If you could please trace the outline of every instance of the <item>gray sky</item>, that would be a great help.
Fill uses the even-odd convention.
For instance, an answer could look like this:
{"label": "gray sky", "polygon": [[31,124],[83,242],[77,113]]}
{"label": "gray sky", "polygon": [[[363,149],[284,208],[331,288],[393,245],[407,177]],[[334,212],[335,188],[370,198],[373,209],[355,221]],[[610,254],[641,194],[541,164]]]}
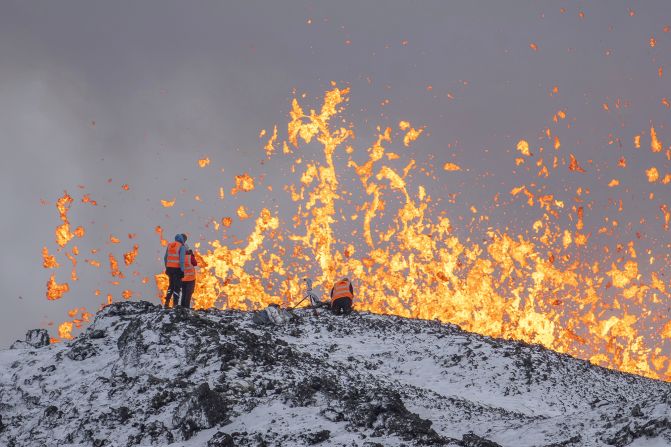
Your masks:
{"label": "gray sky", "polygon": [[[155,225],[163,226],[169,239],[178,231],[207,235],[207,220],[233,214],[239,199],[216,200],[220,185],[230,192],[235,173],[267,174],[267,183],[281,182],[290,164],[281,158],[262,165],[264,139],[258,139],[259,130],[285,125],[294,89],[315,106],[332,79],[353,89],[347,115],[365,142],[377,125],[395,125],[401,118],[428,129],[413,147],[418,162],[456,162],[466,169],[449,177],[441,172],[435,191],[460,191],[459,207],[490,203],[496,191],[507,197],[511,188],[535,179],[527,174],[513,174],[516,141],[524,137],[534,146],[558,109],[566,110],[573,127],[561,136],[563,145],[592,173],[579,184],[593,189],[596,210],[585,222],[596,231],[613,192],[603,185],[616,175],[628,189],[620,195],[629,202],[618,221],[638,223],[641,215],[650,220],[645,227],[629,226],[626,234],[643,231],[643,248],[668,245],[668,233],[661,230],[659,200],[647,201],[649,191],[668,197],[668,186],[647,185],[642,169],[656,164],[662,174],[669,168],[648,150],[648,137],[642,137],[642,151],[632,154],[632,136],[648,131],[652,122],[666,148],[671,140],[668,124],[670,111],[659,101],[671,95],[667,74],[658,77],[659,65],[671,73],[669,59],[671,8],[667,1],[630,2],[482,1],[446,2],[358,1],[134,2],[44,1],[25,2],[5,0],[0,3],[0,182],[5,202],[2,221],[2,278],[4,307],[0,317],[0,345],[6,345],[31,328],[65,320],[66,311],[81,305],[94,312],[103,300],[91,292],[120,293],[110,285],[105,253],[127,251],[132,245],[125,234],[137,232],[140,251],[136,269],[145,277],[161,270]],[[66,190],[77,200],[70,214],[71,223],[87,228],[86,248],[101,248],[101,255],[82,254],[103,263],[101,270],[80,266],[80,281],[59,301],[47,302],[44,296],[48,272],[41,267],[41,247],[55,251],[53,229],[60,223],[53,203]],[[535,214],[517,204],[491,211],[496,226],[528,225]],[[557,192],[573,186],[571,176],[548,181]],[[630,169],[613,173],[620,152],[628,157]],[[282,195],[261,195],[251,197],[282,207]],[[133,289],[153,298],[153,281],[145,288],[137,280]],[[77,202],[87,192],[100,204],[94,208]],[[206,154],[213,162],[207,169],[197,169],[196,160]],[[164,210],[158,200],[178,198],[175,208]],[[105,242],[111,233],[122,239],[120,248]],[[65,281],[68,269],[61,269],[57,280]],[[609,145],[609,134],[623,142]],[[655,49],[649,46],[651,34],[657,39]],[[615,109],[617,99],[628,106]],[[548,94],[556,84],[559,95]],[[191,200],[198,193],[204,202]]]}

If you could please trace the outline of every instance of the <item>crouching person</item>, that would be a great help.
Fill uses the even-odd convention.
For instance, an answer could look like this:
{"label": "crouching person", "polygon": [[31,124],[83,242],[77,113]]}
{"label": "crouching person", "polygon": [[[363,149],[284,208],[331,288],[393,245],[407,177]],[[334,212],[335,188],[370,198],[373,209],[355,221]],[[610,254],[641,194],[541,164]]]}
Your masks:
{"label": "crouching person", "polygon": [[184,276],[182,279],[182,297],[181,306],[188,308],[191,306],[191,299],[195,288],[196,278],[196,271],[197,261],[191,249],[187,249],[186,254]]}
{"label": "crouching person", "polygon": [[345,277],[334,284],[330,294],[331,298],[331,309],[334,314],[339,315],[348,315],[352,311],[353,291],[353,287],[349,279]]}

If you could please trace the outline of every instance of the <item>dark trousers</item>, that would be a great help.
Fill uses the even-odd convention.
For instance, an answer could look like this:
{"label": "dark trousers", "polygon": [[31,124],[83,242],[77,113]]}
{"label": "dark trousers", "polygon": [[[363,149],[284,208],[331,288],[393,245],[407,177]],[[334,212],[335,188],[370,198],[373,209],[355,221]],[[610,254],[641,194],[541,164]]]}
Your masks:
{"label": "dark trousers", "polygon": [[331,309],[334,314],[339,315],[347,315],[351,313],[352,309],[352,301],[349,297],[339,298],[334,300],[331,304]]}
{"label": "dark trousers", "polygon": [[191,281],[182,281],[182,299],[181,306],[188,308],[190,308],[191,302],[191,298],[193,294],[195,287],[195,280]]}
{"label": "dark trousers", "polygon": [[182,272],[180,268],[174,267],[166,267],[166,273],[169,279],[169,284],[165,300],[165,306],[168,307],[172,298],[173,306],[177,306],[180,304],[180,300],[182,285]]}

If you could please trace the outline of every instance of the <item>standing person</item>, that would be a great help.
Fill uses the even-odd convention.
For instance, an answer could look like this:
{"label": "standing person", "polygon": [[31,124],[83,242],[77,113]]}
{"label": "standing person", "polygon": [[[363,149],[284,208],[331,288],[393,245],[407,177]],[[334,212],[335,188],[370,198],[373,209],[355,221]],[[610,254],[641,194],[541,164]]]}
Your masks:
{"label": "standing person", "polygon": [[330,294],[331,298],[331,309],[334,314],[339,315],[348,315],[352,311],[353,291],[353,287],[349,279],[346,277],[334,284]]}
{"label": "standing person", "polygon": [[186,254],[184,276],[182,279],[182,297],[181,306],[183,307],[190,308],[192,296],[195,288],[196,276],[196,271],[195,267],[198,265],[196,258],[191,249],[187,249]]}
{"label": "standing person", "polygon": [[187,239],[185,234],[177,234],[174,241],[168,244],[164,257],[164,261],[166,269],[165,272],[169,279],[169,284],[164,304],[165,308],[170,307],[170,302],[172,298],[173,306],[179,306],[182,286],[182,278],[184,275],[186,249],[184,245]]}

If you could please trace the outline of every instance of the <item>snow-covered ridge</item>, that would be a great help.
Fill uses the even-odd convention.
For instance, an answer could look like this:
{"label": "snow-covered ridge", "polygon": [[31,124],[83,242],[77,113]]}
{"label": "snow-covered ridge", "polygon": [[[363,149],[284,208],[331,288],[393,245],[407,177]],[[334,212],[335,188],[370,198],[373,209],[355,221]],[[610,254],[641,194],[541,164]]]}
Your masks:
{"label": "snow-covered ridge", "polygon": [[45,346],[39,332],[30,332],[26,340],[0,353],[0,446],[122,446],[143,445],[206,446],[398,446],[405,445],[516,446],[671,445],[671,384],[604,369],[539,347],[470,334],[452,325],[362,313],[340,318],[323,312],[318,316],[307,310],[295,312],[302,318],[281,326],[255,326],[250,312],[165,310],[146,302],[124,302],[108,306],[100,312],[87,330],[71,342]]}

